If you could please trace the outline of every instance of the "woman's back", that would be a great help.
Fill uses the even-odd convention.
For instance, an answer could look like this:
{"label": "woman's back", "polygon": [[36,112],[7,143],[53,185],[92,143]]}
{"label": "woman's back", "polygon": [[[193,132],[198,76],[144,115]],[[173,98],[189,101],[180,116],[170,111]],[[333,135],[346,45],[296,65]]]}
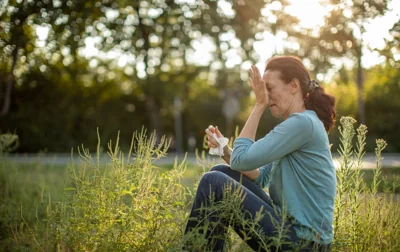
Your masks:
{"label": "woman's back", "polygon": [[[275,204],[281,208],[285,208],[288,214],[297,220],[295,228],[300,238],[310,240],[314,240],[321,244],[326,244],[331,242],[333,235],[332,225],[336,183],[335,170],[332,160],[327,134],[322,123],[314,112],[307,109],[304,113],[295,113],[302,120],[308,121],[298,125],[309,125],[309,129],[295,128],[299,134],[305,134],[302,138],[304,143],[301,147],[294,151],[287,154],[273,163],[270,176],[269,191],[271,198]],[[311,228],[318,233],[313,235],[310,230]]]}

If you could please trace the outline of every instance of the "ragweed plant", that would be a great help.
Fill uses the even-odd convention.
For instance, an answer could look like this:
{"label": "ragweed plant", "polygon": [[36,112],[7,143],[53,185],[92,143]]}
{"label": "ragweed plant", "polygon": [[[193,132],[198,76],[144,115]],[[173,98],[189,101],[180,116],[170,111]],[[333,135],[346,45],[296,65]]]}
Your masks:
{"label": "ragweed plant", "polygon": [[[396,251],[400,249],[399,244],[400,232],[397,227],[400,221],[400,212],[394,209],[399,208],[399,203],[394,200],[393,194],[389,191],[385,194],[378,194],[378,187],[381,182],[381,168],[382,152],[387,145],[385,141],[381,139],[376,140],[376,168],[374,172],[372,185],[370,189],[362,179],[362,158],[365,153],[364,149],[366,138],[367,129],[365,125],[360,125],[357,130],[354,129],[355,119],[348,117],[342,117],[340,121],[341,125],[339,129],[341,136],[340,140],[341,144],[338,150],[341,156],[340,161],[340,167],[337,171],[337,194],[335,202],[334,221],[334,233],[335,231],[333,251]],[[356,135],[357,139],[355,149],[353,146],[353,140]],[[391,184],[396,187],[395,183]],[[392,191],[396,191],[395,187]]]}
{"label": "ragweed plant", "polygon": [[104,165],[99,162],[100,138],[97,151],[97,155],[93,158],[87,149],[83,147],[79,148],[79,155],[82,162],[78,167],[72,161],[69,167],[74,186],[64,189],[65,195],[62,201],[57,204],[49,204],[45,224],[45,234],[36,244],[32,244],[32,249],[40,251],[163,251],[179,247],[182,234],[181,228],[187,215],[186,204],[187,188],[181,185],[180,180],[185,170],[186,164],[184,159],[180,164],[176,161],[173,169],[163,173],[158,173],[154,162],[165,156],[170,142],[164,136],[157,145],[155,134],[147,138],[146,131],[142,130],[133,134],[131,149],[126,157],[120,150],[118,136],[115,145],[109,143],[108,154],[110,158],[110,162]]}

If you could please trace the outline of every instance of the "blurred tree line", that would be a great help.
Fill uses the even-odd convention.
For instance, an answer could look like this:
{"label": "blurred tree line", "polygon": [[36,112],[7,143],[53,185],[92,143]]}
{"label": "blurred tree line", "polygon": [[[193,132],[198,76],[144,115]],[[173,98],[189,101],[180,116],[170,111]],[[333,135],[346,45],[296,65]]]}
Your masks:
{"label": "blurred tree line", "polygon": [[[332,82],[325,85],[326,89],[337,97],[338,116],[351,115],[368,125],[370,135],[385,139],[389,142],[388,151],[400,152],[400,120],[398,113],[400,106],[400,75],[398,71],[399,23],[391,29],[393,39],[387,42],[387,47],[379,51],[386,63],[370,69],[363,69],[361,59],[366,45],[357,34],[365,32],[364,23],[389,11],[387,1],[349,1],[325,0],[331,11],[326,17],[325,26],[314,29],[301,28],[298,19],[286,12],[289,1],[255,0],[210,1],[192,0],[151,0],[147,1],[101,0],[80,1],[76,0],[8,0],[0,2],[0,131],[19,134],[20,141],[19,152],[34,152],[46,150],[52,152],[65,152],[83,143],[92,150],[97,142],[96,128],[99,127],[104,148],[106,140],[114,138],[119,130],[124,144],[129,146],[132,132],[143,127],[173,139],[171,151],[192,151],[196,148],[202,148],[204,130],[209,124],[218,125],[226,136],[232,136],[236,125],[243,126],[254,102],[247,81],[247,69],[261,57],[254,49],[254,43],[262,40],[265,33],[282,37],[289,43],[273,53],[297,55],[303,59],[315,77],[332,70],[334,60],[349,60],[354,63],[351,69],[344,68],[337,72]],[[280,121],[266,112],[259,127],[258,137],[262,137]],[[332,143],[336,144],[338,133],[336,128],[330,135]],[[374,151],[373,143],[368,143],[367,150]],[[85,49],[89,43],[93,45],[91,50]]]}

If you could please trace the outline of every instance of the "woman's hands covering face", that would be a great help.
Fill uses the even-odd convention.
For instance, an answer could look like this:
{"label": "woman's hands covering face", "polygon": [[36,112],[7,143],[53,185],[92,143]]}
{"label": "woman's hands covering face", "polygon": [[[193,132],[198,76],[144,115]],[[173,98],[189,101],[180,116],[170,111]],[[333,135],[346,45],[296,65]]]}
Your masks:
{"label": "woman's hands covering face", "polygon": [[258,104],[267,107],[268,103],[268,92],[265,84],[263,80],[257,67],[253,65],[252,65],[249,71],[250,77],[249,82],[255,94],[256,98],[256,104]]}

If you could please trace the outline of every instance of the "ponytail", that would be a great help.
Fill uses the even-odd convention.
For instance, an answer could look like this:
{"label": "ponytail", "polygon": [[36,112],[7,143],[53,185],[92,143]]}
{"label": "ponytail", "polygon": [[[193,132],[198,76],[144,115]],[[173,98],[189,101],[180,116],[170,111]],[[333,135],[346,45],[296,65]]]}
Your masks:
{"label": "ponytail", "polygon": [[311,92],[306,95],[304,102],[306,109],[312,110],[317,114],[318,118],[322,121],[327,132],[332,129],[335,123],[336,116],[335,107],[335,98],[330,95],[325,93],[324,89],[320,85]]}

